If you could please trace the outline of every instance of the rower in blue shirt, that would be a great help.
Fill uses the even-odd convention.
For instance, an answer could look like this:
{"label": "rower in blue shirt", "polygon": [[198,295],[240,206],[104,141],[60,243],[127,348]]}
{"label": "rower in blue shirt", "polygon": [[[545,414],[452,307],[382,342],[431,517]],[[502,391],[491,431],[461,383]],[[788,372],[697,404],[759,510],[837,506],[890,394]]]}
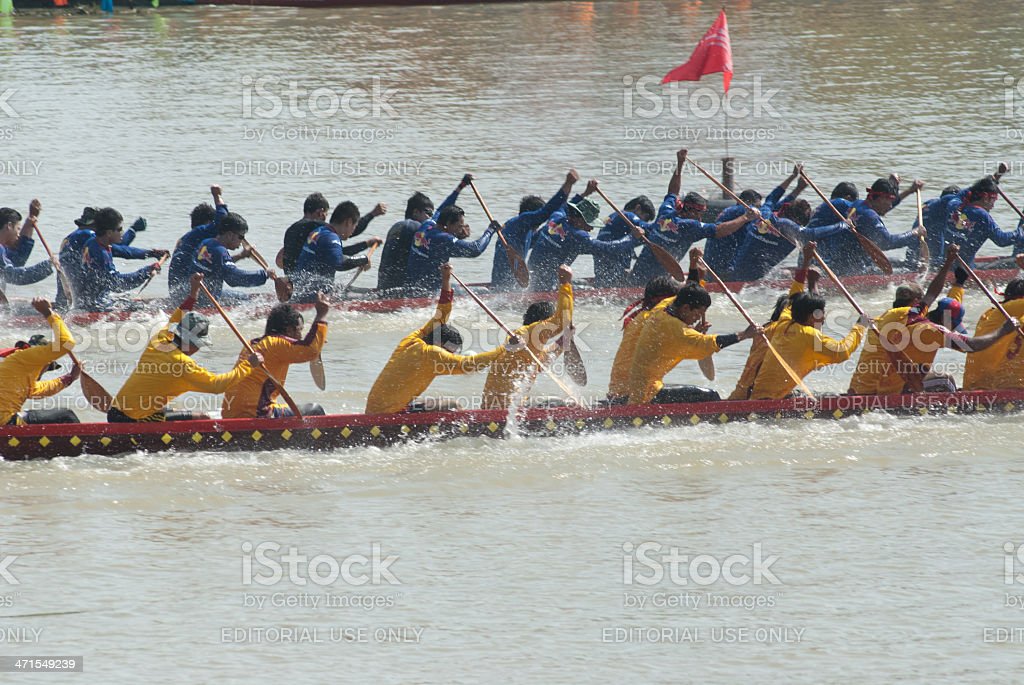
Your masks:
{"label": "rower in blue shirt", "polygon": [[477,240],[469,240],[470,230],[462,208],[453,204],[440,211],[438,218],[425,221],[414,234],[408,257],[407,267],[408,287],[415,293],[424,296],[435,294],[441,286],[440,265],[448,263],[451,258],[478,258],[487,248],[493,235],[501,227],[496,221],[490,224]]}
{"label": "rower in blue shirt", "polygon": [[[598,253],[593,254],[595,281],[595,286],[604,288],[625,287],[632,285],[629,271],[636,254],[632,251],[626,253],[609,255]],[[623,212],[632,224],[646,231],[653,229],[656,212],[653,202],[644,194],[630,199],[623,207]],[[607,242],[620,240],[630,234],[630,225],[616,212],[612,212],[606,219],[597,236],[598,240]]]}
{"label": "rower in blue shirt", "polygon": [[[58,257],[62,269],[68,278],[72,288],[77,292],[83,288],[82,258],[86,243],[95,236],[93,226],[97,210],[92,207],[85,207],[80,218],[74,221],[77,229],[65,237],[61,244]],[[146,220],[140,217],[133,223],[132,227],[123,232],[121,242],[111,245],[111,255],[116,258],[138,260],[154,257],[159,259],[170,253],[166,250],[137,248],[130,245],[138,232],[145,230]],[[57,292],[53,306],[56,311],[65,311],[70,305],[63,287],[63,279],[57,279]]]}
{"label": "rower in blue shirt", "polygon": [[590,180],[584,192],[575,196],[551,216],[546,226],[542,228],[534,239],[528,261],[531,277],[531,290],[541,292],[552,291],[558,288],[558,268],[562,265],[571,265],[580,254],[602,254],[611,258],[621,257],[632,253],[639,241],[633,234],[617,240],[604,241],[591,237],[590,233],[596,229],[600,214],[599,206],[587,197],[598,189],[597,180]]}
{"label": "rower in blue shirt", "polygon": [[[217,236],[217,222],[229,213],[228,206],[224,203],[222,188],[218,185],[212,185],[210,190],[214,203],[213,207],[208,203],[201,203],[194,208],[190,215],[190,231],[180,238],[174,249],[168,268],[168,283],[171,300],[176,302],[185,300],[189,292],[191,275],[195,272],[195,259],[201,243]],[[244,249],[242,253],[233,257],[237,261],[249,255]]]}
{"label": "rower in blue shirt", "polygon": [[342,242],[352,237],[360,220],[359,210],[353,202],[345,201],[336,206],[328,222],[314,229],[309,235],[298,259],[293,281],[295,288],[293,299],[299,302],[315,302],[318,292],[329,296],[335,292],[335,272],[356,269],[368,270],[371,266],[368,256],[354,257],[350,256],[384,242],[379,238],[374,237],[346,247]]}
{"label": "rower in blue shirt", "polygon": [[950,202],[946,226],[946,241],[960,245],[959,254],[964,261],[972,265],[978,251],[985,242],[990,240],[998,246],[1005,247],[1024,242],[1024,220],[1012,231],[1001,230],[990,214],[996,200],[999,196],[997,182],[993,176],[987,176],[972,185],[962,199],[955,199]]}
{"label": "rower in blue shirt", "polygon": [[[881,217],[889,211],[900,197],[899,191],[892,179],[878,178],[868,190],[867,198],[853,202],[854,223],[859,233],[873,242],[883,251],[909,246],[918,240],[918,235],[924,235],[925,228],[921,227],[899,234],[890,234]],[[875,266],[853,233],[845,230],[819,242],[819,254],[839,276],[870,273]],[[920,181],[915,181],[913,187],[922,187]]]}
{"label": "rower in blue shirt", "polygon": [[[687,151],[683,149],[677,152],[677,165],[668,185],[667,194],[660,208],[653,228],[647,234],[652,243],[664,248],[678,260],[682,260],[695,242],[711,238],[725,238],[740,230],[747,222],[759,217],[759,213],[753,209],[738,217],[720,224],[705,223],[700,220],[707,208],[707,200],[697,193],[690,192],[679,202],[682,169],[685,163]],[[631,271],[631,279],[635,285],[642,286],[665,272],[649,247],[644,247]]]}
{"label": "rower in blue shirt", "polygon": [[381,252],[379,260],[377,290],[387,292],[389,296],[402,296],[409,292],[408,288],[412,285],[408,277],[407,268],[415,234],[427,220],[437,221],[441,211],[455,203],[461,190],[473,180],[472,174],[465,174],[456,189],[436,208],[430,198],[422,192],[415,192],[408,200],[403,221],[396,222],[388,231]]}
{"label": "rower in blue shirt", "polygon": [[[804,228],[811,216],[811,208],[806,200],[799,199],[791,202],[784,202],[763,221],[750,222],[753,228],[745,232],[745,237],[728,271],[730,280],[739,281],[753,281],[763,278],[795,249],[794,241],[801,245],[828,237],[848,230],[847,224],[837,220],[832,225]],[[765,222],[781,234],[777,235],[771,231]]]}
{"label": "rower in blue shirt", "polygon": [[35,228],[40,206],[38,200],[33,200],[30,215],[19,230],[18,224],[23,218],[19,211],[6,207],[0,208],[0,286],[10,283],[16,285],[28,285],[44,280],[52,273],[53,268],[50,260],[45,260],[30,267],[26,266],[34,245],[34,241],[31,236]]}
{"label": "rower in blue shirt", "polygon": [[[526,256],[537,229],[548,221],[554,212],[566,202],[573,185],[580,179],[578,174],[574,168],[568,172],[561,188],[545,203],[536,195],[525,196],[520,200],[519,214],[506,222],[502,229],[502,235],[512,248],[518,251],[521,256]],[[496,291],[508,291],[520,289],[510,266],[504,244],[499,240],[495,245],[491,279],[492,289]]]}
{"label": "rower in blue shirt", "polygon": [[[743,203],[761,210],[762,217],[769,219],[780,205],[794,202],[806,187],[806,183],[800,173],[802,167],[795,164],[792,173],[777,186],[764,199],[756,190],[750,189],[742,191],[739,196]],[[704,260],[711,269],[720,274],[728,274],[740,248],[750,232],[755,230],[759,223],[755,221],[726,237],[709,239],[704,246]],[[730,221],[744,214],[745,210],[743,204],[738,203],[722,210],[714,222],[720,224]],[[786,191],[791,183],[799,177],[797,187],[787,196]]]}
{"label": "rower in blue shirt", "polygon": [[820,226],[830,225],[839,219],[830,206],[834,207],[844,217],[848,217],[855,201],[859,200],[859,192],[855,184],[847,181],[838,183],[831,193],[829,203],[823,202],[813,211],[807,227],[812,228]]}
{"label": "rower in blue shirt", "polygon": [[[248,231],[248,225],[244,218],[237,213],[229,212],[217,222],[217,236],[203,241],[200,245],[194,261],[195,271],[203,274],[207,289],[216,299],[240,300],[249,299],[246,294],[224,290],[225,284],[234,288],[249,288],[263,286],[268,279],[276,280],[276,273],[272,270],[268,271],[261,268],[249,271],[241,269],[236,265],[229,251],[239,249]],[[200,298],[200,305],[210,306],[204,293]]]}
{"label": "rower in blue shirt", "polygon": [[140,286],[154,273],[161,270],[160,265],[155,263],[130,273],[118,272],[113,261],[112,246],[121,242],[123,235],[123,217],[117,210],[107,207],[97,211],[93,223],[95,235],[87,241],[83,249],[80,284],[72,286],[76,288],[74,307],[88,311],[108,311],[114,308],[114,303],[111,293],[124,292]]}
{"label": "rower in blue shirt", "polygon": [[[939,197],[927,200],[922,203],[922,215],[925,232],[926,243],[931,256],[931,267],[940,267],[944,261],[946,246],[946,223],[951,210],[951,203],[955,200],[963,201],[968,189],[961,190],[958,185],[950,185],[943,189]],[[908,247],[906,257],[907,263],[919,263],[921,258],[920,241]],[[916,228],[920,224],[915,217],[912,228]]]}

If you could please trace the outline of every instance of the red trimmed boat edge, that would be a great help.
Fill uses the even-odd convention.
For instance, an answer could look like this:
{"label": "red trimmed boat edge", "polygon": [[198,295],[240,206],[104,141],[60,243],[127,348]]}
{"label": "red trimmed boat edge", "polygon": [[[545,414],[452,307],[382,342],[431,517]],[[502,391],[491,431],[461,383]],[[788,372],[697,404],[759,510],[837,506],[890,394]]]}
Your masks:
{"label": "red trimmed boat edge", "polygon": [[527,435],[550,436],[648,426],[657,427],[800,418],[843,418],[875,411],[917,415],[988,412],[1013,412],[1024,410],[1024,389],[1008,390],[910,394],[882,396],[820,396],[817,402],[804,398],[761,401],[727,401],[657,405],[619,405],[589,409],[569,407],[537,408],[519,411],[511,427],[506,410],[479,410],[375,415],[347,414],[292,419],[231,419],[139,424],[61,424],[0,427],[0,455],[7,460],[41,459],[86,454],[115,455],[133,452],[266,451],[288,447],[328,450],[354,446],[385,446],[412,441],[471,436],[502,437],[507,430]]}
{"label": "red trimmed boat edge", "polygon": [[[332,310],[347,312],[376,313],[391,313],[411,309],[423,309],[433,307],[436,301],[432,298],[401,298],[381,299],[369,298],[338,301],[332,304]],[[916,272],[905,272],[887,276],[879,274],[852,276],[843,280],[849,290],[859,292],[881,289],[893,285],[917,281],[924,275]],[[640,288],[588,288],[576,288],[574,295],[577,302],[628,302],[641,298],[644,291]],[[557,292],[518,292],[490,293],[482,292],[481,296],[484,301],[519,306],[538,301],[557,299]],[[131,318],[141,310],[119,310],[112,312],[73,312],[66,317],[69,324],[83,326],[102,321],[123,321]],[[791,280],[780,278],[753,282],[729,282],[725,285],[733,292],[739,292],[746,288],[762,288],[781,291],[788,290]],[[278,302],[269,294],[264,298],[254,299],[251,306],[244,311],[238,307],[227,308],[241,315],[248,314],[256,318],[262,317]],[[979,270],[979,276],[990,282],[1008,282],[1019,275],[1016,269]],[[10,326],[32,326],[39,323],[36,317],[14,316],[3,319]],[[824,292],[839,292],[828,278],[819,280],[819,289]],[[169,303],[163,299],[155,299],[148,302],[158,308],[169,308]],[[723,292],[717,283],[709,283],[706,288],[712,293]],[[304,310],[313,308],[312,303],[297,303],[297,307]],[[474,287],[485,287],[490,284],[470,284]],[[979,258],[979,262],[991,261],[991,258]],[[968,282],[967,287],[973,287],[973,282]]]}

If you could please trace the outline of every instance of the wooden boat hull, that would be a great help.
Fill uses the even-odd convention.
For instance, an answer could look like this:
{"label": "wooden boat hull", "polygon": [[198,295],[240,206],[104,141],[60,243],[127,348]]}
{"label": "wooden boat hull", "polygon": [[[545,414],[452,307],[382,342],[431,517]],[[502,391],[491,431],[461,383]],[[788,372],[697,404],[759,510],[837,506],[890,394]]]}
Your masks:
{"label": "wooden boat hull", "polygon": [[79,456],[84,454],[115,455],[134,452],[269,451],[278,449],[331,450],[348,447],[385,446],[413,441],[428,441],[464,437],[502,437],[509,432],[534,436],[551,436],[649,427],[658,428],[751,421],[838,419],[876,411],[907,415],[928,415],[1020,412],[1024,407],[1024,390],[1007,390],[879,396],[821,396],[816,403],[804,398],[769,401],[727,401],[662,405],[614,406],[589,409],[566,407],[523,410],[511,425],[506,411],[485,410],[377,415],[334,415],[296,419],[234,419],[142,424],[95,424],[10,426],[0,427],[0,454],[7,461]]}
{"label": "wooden boat hull", "polygon": [[[403,310],[434,307],[435,299],[422,297],[382,298],[371,293],[365,297],[339,300],[331,305],[337,311],[371,313],[391,313]],[[143,300],[138,309],[117,310],[110,312],[73,312],[65,319],[73,325],[85,326],[102,321],[118,321],[131,319],[140,311],[173,310],[172,304],[166,299]],[[848,289],[854,292],[864,292],[920,280],[923,276],[915,271],[890,275],[870,274],[852,276],[842,279]],[[578,287],[574,294],[577,303],[632,302],[642,297],[642,288],[610,288]],[[529,292],[495,293],[480,292],[485,302],[521,309],[533,302],[556,299],[557,293],[533,293]],[[227,308],[241,317],[262,319],[277,302],[273,295],[260,293],[244,307]],[[760,288],[782,292],[787,291],[791,283],[787,277],[750,282],[726,282],[730,291],[738,293],[746,288]],[[979,276],[990,283],[1004,283],[1020,275],[1017,269],[978,269]],[[11,327],[38,325],[38,317],[31,315],[8,315],[5,320]],[[819,289],[824,292],[837,292],[834,284],[824,277],[819,283]],[[708,283],[709,292],[723,292],[717,283]],[[298,304],[299,309],[312,309],[313,304]],[[486,288],[488,284],[472,284],[477,288]],[[989,260],[978,259],[980,266]]]}

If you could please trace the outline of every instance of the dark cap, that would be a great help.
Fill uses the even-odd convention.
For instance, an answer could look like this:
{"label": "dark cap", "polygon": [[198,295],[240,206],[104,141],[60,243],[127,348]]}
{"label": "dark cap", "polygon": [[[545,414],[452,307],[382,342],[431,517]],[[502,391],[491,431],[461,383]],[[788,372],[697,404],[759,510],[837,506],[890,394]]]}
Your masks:
{"label": "dark cap", "polygon": [[889,179],[879,178],[872,185],[868,190],[869,195],[881,194],[885,194],[893,196],[898,196],[898,188]]}
{"label": "dark cap", "polygon": [[80,228],[91,228],[93,227],[97,210],[93,207],[86,207],[82,209],[82,216],[73,222]]}

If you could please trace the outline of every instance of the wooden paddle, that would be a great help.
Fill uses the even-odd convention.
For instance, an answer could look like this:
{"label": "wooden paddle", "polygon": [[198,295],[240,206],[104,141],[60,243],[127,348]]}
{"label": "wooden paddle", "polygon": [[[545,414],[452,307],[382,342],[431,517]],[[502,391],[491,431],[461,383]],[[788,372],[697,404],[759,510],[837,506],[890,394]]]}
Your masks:
{"label": "wooden paddle", "polygon": [[588,377],[585,365],[581,355],[576,345],[574,335],[570,331],[569,336],[569,344],[563,351],[566,371],[575,384],[581,387],[586,387],[588,383]]}
{"label": "wooden paddle", "polygon": [[[762,330],[760,334],[770,351],[783,369],[796,384],[812,401],[816,400],[815,396],[799,375],[792,368],[777,351],[766,334]],[[757,325],[719,276],[701,259],[702,266],[713,279],[722,287],[723,291],[734,306],[748,323],[748,325]]]}
{"label": "wooden paddle", "polygon": [[[284,303],[290,300],[293,290],[293,286],[287,278],[275,275],[273,279],[275,287],[275,292],[279,302]],[[245,248],[247,248],[254,259],[264,271],[269,273],[271,270],[268,263],[252,244],[243,238],[241,242]]]}
{"label": "wooden paddle", "polygon": [[[155,278],[159,272],[154,270],[149,277],[137,291],[136,296],[139,296],[148,286]],[[170,256],[165,254],[165,255],[161,257],[157,264],[162,266]]]}
{"label": "wooden paddle", "polygon": [[[528,267],[522,255],[509,244],[500,229],[496,233],[505,248],[507,260],[516,280],[521,287],[525,288],[529,286],[530,276]],[[469,185],[488,219],[491,224],[497,223],[485,203],[474,183],[470,181]]]}
{"label": "wooden paddle", "polygon": [[33,227],[37,237],[42,245],[55,269],[60,280],[68,302],[68,309],[73,308],[74,302],[74,293],[71,287],[70,281],[64,272],[59,262],[48,245],[38,225],[38,209],[36,209],[36,214],[30,214],[30,220],[33,220]]}
{"label": "wooden paddle", "polygon": [[999,194],[1002,198],[1017,214],[1020,218],[1024,218],[1024,213],[1012,202],[1001,188],[997,184],[997,190]]}
{"label": "wooden paddle", "polygon": [[652,252],[656,260],[669,275],[681,283],[686,281],[686,273],[673,255],[666,249],[653,243],[639,228],[634,225],[627,215],[620,210],[601,189],[597,187],[596,191],[600,196],[627,224],[630,228]]}
{"label": "wooden paddle", "polygon": [[101,412],[106,413],[110,408],[113,402],[113,398],[108,391],[103,388],[91,375],[86,372],[81,362],[74,353],[69,351],[68,354],[73,363],[79,367],[80,371],[79,381],[83,395],[93,408]]}
{"label": "wooden paddle", "polygon": [[[201,280],[199,286],[235,335],[250,355],[256,354],[254,349],[250,343],[235,325],[227,313]],[[282,397],[293,413],[295,417],[301,418],[302,416],[298,406],[284,387],[282,383],[275,378],[266,368],[264,364],[260,366],[267,377],[278,389]]]}
{"label": "wooden paddle", "polygon": [[[529,346],[527,342],[523,341],[526,350],[534,362],[543,371],[551,378],[568,397],[579,405],[586,407],[586,403],[575,394],[573,390],[546,365],[541,361]],[[495,313],[452,271],[451,276],[470,296],[500,328],[504,330],[508,336],[515,337],[514,332],[499,319]]]}
{"label": "wooden paddle", "polygon": [[[343,289],[341,295],[345,296],[358,278],[366,269],[361,268],[356,270],[356,272],[348,282]],[[366,256],[368,261],[371,259],[379,244],[373,244],[369,249]]]}
{"label": "wooden paddle", "polygon": [[[930,265],[931,258],[930,251],[928,247],[926,237],[922,235],[923,236],[919,236],[920,250],[920,255],[922,262],[924,272],[927,272]],[[924,228],[923,213],[923,207],[920,187],[915,189],[918,219],[918,225]]]}
{"label": "wooden paddle", "polygon": [[[758,211],[746,203],[740,197],[697,163],[687,158],[687,161],[737,203],[744,207],[748,211]],[[766,219],[759,214],[758,221],[765,227],[768,232],[774,235],[785,238],[795,246],[799,247],[793,239],[784,235],[779,231]]]}
{"label": "wooden paddle", "polygon": [[[698,360],[698,365],[705,378],[710,381],[714,381],[716,376],[716,370],[713,358],[713,356],[709,356]],[[706,326],[706,318],[702,316],[701,321],[702,327]]]}
{"label": "wooden paddle", "polygon": [[872,241],[858,232],[854,223],[842,215],[802,169],[799,174],[814,191],[832,210],[839,220],[848,224],[850,230],[866,253],[885,275],[890,275],[894,272],[891,262],[881,249]]}
{"label": "wooden paddle", "polygon": [[1014,324],[1017,332],[1024,339],[1024,332],[1019,321],[1008,313],[1002,303],[1000,303],[990,289],[982,281],[975,272],[958,253],[957,259],[962,267],[981,289],[993,305],[1006,319]]}

